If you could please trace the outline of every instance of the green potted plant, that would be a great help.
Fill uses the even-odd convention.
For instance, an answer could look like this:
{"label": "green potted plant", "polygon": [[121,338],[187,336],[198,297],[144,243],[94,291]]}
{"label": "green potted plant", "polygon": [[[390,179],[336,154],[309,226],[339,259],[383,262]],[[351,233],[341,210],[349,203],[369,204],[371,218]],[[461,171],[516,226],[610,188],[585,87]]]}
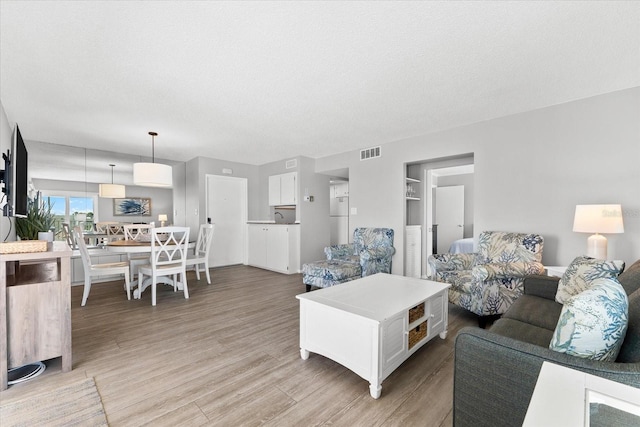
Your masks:
{"label": "green potted plant", "polygon": [[[36,240],[40,239],[53,241],[53,231],[55,227],[55,218],[50,201],[45,202],[40,197],[40,193],[33,199],[29,198],[27,206],[27,216],[16,218],[16,233],[19,238],[23,240]],[[39,233],[50,233],[46,235],[39,235]]]}

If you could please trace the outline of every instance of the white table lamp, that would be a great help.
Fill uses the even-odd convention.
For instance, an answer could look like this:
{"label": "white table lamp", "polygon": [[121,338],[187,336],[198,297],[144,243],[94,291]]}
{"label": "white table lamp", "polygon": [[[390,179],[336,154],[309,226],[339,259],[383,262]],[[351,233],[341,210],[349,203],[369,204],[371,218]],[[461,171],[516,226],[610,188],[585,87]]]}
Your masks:
{"label": "white table lamp", "polygon": [[608,234],[619,233],[624,233],[621,205],[617,204],[599,205],[576,205],[573,228],[573,232],[595,233],[588,238],[587,245],[587,255],[594,258],[601,259],[607,259],[607,238],[600,233]]}
{"label": "white table lamp", "polygon": [[163,227],[165,226],[165,222],[169,219],[168,218],[167,214],[159,214],[158,217],[158,221],[162,222],[161,223],[161,227]]}

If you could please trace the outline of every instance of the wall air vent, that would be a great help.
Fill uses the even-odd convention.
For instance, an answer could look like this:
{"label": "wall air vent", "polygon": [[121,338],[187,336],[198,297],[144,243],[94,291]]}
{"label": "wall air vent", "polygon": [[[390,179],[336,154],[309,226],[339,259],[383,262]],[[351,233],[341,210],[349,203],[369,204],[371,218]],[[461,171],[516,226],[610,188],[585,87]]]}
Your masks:
{"label": "wall air vent", "polygon": [[360,151],[360,159],[361,161],[379,157],[381,156],[381,148],[382,147],[379,146],[375,147],[364,149]]}
{"label": "wall air vent", "polygon": [[290,159],[285,162],[285,168],[288,169],[296,168],[297,166],[297,159]]}

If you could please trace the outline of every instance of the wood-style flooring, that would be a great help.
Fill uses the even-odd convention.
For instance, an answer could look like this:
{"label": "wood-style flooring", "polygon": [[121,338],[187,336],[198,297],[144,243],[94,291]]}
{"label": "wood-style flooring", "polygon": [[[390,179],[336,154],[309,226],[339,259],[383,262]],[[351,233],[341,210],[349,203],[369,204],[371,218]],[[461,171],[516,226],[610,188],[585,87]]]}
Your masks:
{"label": "wood-style flooring", "polygon": [[150,305],[150,290],[145,291],[141,300],[128,301],[120,281],[93,285],[86,307],[81,307],[82,285],[72,289],[73,372],[61,373],[59,358],[48,361],[46,371],[38,378],[12,386],[0,394],[3,403],[56,388],[86,377],[94,377],[110,426],[199,426],[203,425],[230,426],[266,425],[271,426],[452,426],[453,344],[458,330],[465,325],[477,325],[477,317],[450,304],[448,337],[444,340],[436,337],[419,350],[384,381],[380,400],[371,399],[367,381],[335,362],[313,353],[307,361],[301,360],[299,350],[299,305],[295,295],[305,292],[300,275],[284,275],[246,266],[232,266],[212,269],[212,286],[189,273],[190,300],[167,286],[159,286],[157,307]]}

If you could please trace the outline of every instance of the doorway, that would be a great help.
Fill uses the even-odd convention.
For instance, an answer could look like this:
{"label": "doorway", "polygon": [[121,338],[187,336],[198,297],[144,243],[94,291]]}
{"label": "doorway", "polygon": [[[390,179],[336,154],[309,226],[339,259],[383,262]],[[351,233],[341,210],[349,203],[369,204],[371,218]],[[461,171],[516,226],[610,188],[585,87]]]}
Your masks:
{"label": "doorway", "polygon": [[423,244],[422,271],[427,273],[425,277],[430,277],[432,272],[426,258],[433,253],[448,252],[450,243],[440,244],[440,226],[434,227],[438,222],[435,218],[436,214],[434,206],[437,208],[438,203],[436,194],[437,188],[458,185],[464,182],[463,220],[454,225],[462,225],[463,236],[473,237],[473,177],[474,169],[473,158],[464,158],[463,164],[452,166],[445,165],[440,166],[439,162],[434,162],[429,166],[424,166],[424,180],[426,184],[424,188],[424,215]]}
{"label": "doorway", "polygon": [[246,178],[242,178],[214,175],[206,175],[206,217],[215,225],[213,241],[209,261],[211,267],[218,267],[246,263],[245,257],[247,210],[247,190],[248,186]]}

